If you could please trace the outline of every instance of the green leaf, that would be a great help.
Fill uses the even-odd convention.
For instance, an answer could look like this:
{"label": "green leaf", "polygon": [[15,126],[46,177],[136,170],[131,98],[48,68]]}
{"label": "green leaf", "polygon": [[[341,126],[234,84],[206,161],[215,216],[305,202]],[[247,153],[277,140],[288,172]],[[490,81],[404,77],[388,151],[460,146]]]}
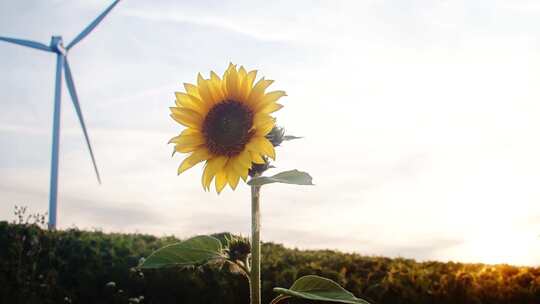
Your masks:
{"label": "green leaf", "polygon": [[272,183],[280,183],[302,185],[313,185],[312,181],[312,177],[306,172],[295,170],[291,170],[289,171],[285,171],[269,177],[265,176],[257,177],[251,179],[247,184],[254,186],[259,186]]}
{"label": "green leaf", "polygon": [[282,138],[283,141],[286,141],[298,139],[302,139],[304,137],[299,137],[291,135],[284,135]]}
{"label": "green leaf", "polygon": [[233,239],[232,238],[235,236],[229,232],[224,232],[220,233],[216,233],[209,235],[219,240],[222,245],[222,249],[223,247],[225,249],[228,242],[227,240]]}
{"label": "green leaf", "polygon": [[294,282],[290,289],[280,288],[274,288],[274,291],[280,294],[270,304],[279,304],[284,300],[292,297],[310,300],[356,304],[370,304],[367,301],[357,298],[351,293],[340,286],[340,285],[333,281],[316,275],[308,275],[300,278]]}
{"label": "green leaf", "polygon": [[214,260],[223,259],[224,257],[221,242],[214,237],[202,235],[191,238],[181,242],[163,247],[151,254],[148,258],[143,261],[139,267],[143,269],[148,269],[175,266],[180,266],[185,267],[202,265]]}

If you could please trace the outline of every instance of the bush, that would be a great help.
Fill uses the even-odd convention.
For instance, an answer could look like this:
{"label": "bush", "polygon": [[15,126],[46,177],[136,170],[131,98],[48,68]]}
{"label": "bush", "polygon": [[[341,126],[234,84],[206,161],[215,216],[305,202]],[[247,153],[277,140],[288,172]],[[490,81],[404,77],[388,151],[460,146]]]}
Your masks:
{"label": "bush", "polygon": [[[107,233],[74,229],[51,232],[41,228],[39,223],[20,222],[15,225],[0,221],[0,303],[232,303],[249,303],[249,287],[243,276],[207,266],[193,270],[170,269],[140,272],[135,269],[140,259],[161,246],[179,241],[172,237],[159,238],[147,235]],[[427,262],[419,263],[409,259],[392,259],[380,257],[369,257],[326,250],[308,251],[289,249],[277,244],[265,243],[262,248],[263,260],[262,269],[263,303],[268,303],[275,295],[272,291],[272,287],[289,287],[298,277],[308,274],[316,274],[332,279],[357,295],[368,299],[375,303],[442,303],[540,303],[540,268],[497,265]]]}

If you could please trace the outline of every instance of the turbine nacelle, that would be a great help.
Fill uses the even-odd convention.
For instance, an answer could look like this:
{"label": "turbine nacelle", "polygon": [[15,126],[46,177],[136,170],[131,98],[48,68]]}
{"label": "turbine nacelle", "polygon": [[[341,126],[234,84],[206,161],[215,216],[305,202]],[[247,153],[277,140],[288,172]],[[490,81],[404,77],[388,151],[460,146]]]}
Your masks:
{"label": "turbine nacelle", "polygon": [[50,47],[54,53],[55,52],[61,54],[65,56],[67,53],[67,49],[64,47],[63,42],[62,36],[52,36],[51,38]]}

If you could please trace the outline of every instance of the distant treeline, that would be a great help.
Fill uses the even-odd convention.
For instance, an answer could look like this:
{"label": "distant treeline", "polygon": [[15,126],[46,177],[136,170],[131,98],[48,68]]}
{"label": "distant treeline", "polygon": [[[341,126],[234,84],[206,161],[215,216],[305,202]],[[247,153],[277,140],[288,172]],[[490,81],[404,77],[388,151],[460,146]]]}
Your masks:
{"label": "distant treeline", "polygon": [[[155,249],[179,240],[171,237],[161,238],[138,234],[121,234],[71,229],[64,231],[49,232],[34,224],[11,224],[0,221],[0,303],[93,303],[181,303],[236,304],[249,303],[248,285],[243,276],[225,270],[206,267],[185,270],[169,269],[141,273],[134,268],[142,257],[146,257]],[[398,304],[403,303],[419,304],[492,303],[540,303],[540,268],[474,264],[428,262],[420,263],[407,259],[394,259],[347,254],[328,250],[308,251],[289,249],[277,244],[267,243],[263,245],[263,303],[268,303],[275,295],[272,291],[272,287],[290,287],[296,278],[309,274],[315,274],[331,278],[355,294],[376,303]]]}

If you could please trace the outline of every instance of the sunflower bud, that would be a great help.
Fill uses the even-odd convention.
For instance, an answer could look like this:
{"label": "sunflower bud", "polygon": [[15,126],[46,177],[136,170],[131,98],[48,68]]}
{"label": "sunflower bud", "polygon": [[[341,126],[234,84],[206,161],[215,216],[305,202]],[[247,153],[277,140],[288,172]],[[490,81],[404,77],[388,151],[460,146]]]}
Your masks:
{"label": "sunflower bud", "polygon": [[227,245],[227,251],[229,256],[229,260],[234,261],[245,261],[248,256],[251,252],[251,246],[249,240],[246,238],[233,236],[229,239],[227,239],[228,244]]}
{"label": "sunflower bud", "polygon": [[253,177],[262,175],[265,171],[272,167],[269,163],[269,162],[268,158],[264,157],[262,158],[266,161],[265,162],[264,164],[259,164],[253,163],[251,168],[250,168],[248,172],[249,176]]}
{"label": "sunflower bud", "polygon": [[284,128],[278,127],[279,126],[274,126],[270,132],[266,135],[266,137],[272,144],[275,147],[279,146],[284,140],[285,131]]}

